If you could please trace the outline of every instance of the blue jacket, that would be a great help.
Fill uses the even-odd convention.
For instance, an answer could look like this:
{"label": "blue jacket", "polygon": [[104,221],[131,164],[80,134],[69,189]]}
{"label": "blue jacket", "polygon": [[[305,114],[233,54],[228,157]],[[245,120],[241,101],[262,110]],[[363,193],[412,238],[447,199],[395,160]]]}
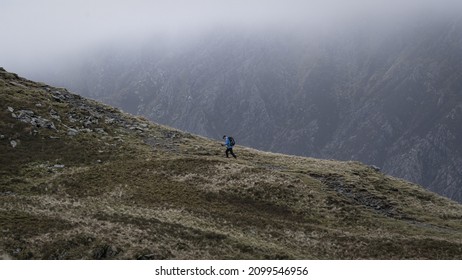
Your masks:
{"label": "blue jacket", "polygon": [[228,149],[232,149],[233,147],[231,144],[231,143],[228,136],[227,138],[226,136],[225,141],[225,145]]}

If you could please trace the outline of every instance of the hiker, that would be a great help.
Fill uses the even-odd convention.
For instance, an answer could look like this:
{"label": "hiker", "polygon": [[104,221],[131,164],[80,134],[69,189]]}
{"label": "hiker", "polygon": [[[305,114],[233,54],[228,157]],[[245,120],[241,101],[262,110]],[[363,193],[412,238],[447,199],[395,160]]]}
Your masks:
{"label": "hiker", "polygon": [[228,137],[225,135],[224,134],[223,139],[225,139],[225,144],[221,144],[227,148],[225,152],[226,153],[226,157],[229,158],[229,152],[235,158],[237,158],[235,154],[233,152],[233,146],[235,145],[235,141],[234,141],[233,137]]}

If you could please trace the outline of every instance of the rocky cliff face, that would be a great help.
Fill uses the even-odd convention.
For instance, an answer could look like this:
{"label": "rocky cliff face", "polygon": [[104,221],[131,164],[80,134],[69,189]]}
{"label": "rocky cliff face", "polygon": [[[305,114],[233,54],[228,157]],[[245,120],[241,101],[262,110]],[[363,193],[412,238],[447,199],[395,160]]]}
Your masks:
{"label": "rocky cliff face", "polygon": [[274,32],[217,32],[192,40],[183,46],[172,47],[158,39],[136,53],[108,52],[85,61],[81,67],[75,66],[58,78],[64,84],[84,94],[122,108],[131,113],[143,115],[158,122],[210,137],[231,134],[242,144],[266,150],[300,155],[347,160],[358,160],[382,167],[385,172],[421,184],[434,191],[461,202],[462,198],[462,152],[460,148],[462,130],[459,125],[462,121],[462,21],[452,20],[432,20],[384,29],[368,27],[313,34]]}

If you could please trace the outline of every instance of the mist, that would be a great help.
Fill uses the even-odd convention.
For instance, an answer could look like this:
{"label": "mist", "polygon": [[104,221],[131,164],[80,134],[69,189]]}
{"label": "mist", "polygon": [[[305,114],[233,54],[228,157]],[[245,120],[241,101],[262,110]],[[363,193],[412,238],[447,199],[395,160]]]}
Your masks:
{"label": "mist", "polygon": [[372,21],[383,24],[402,25],[416,18],[426,18],[430,15],[443,18],[460,10],[461,6],[460,1],[444,0],[409,0],[405,1],[359,0],[348,1],[332,0],[323,1],[311,0],[294,0],[288,1],[268,0],[236,1],[202,0],[191,1],[185,0],[162,1],[136,0],[127,1],[117,0],[80,0],[70,1],[48,0],[33,1],[21,0],[0,0],[0,25],[3,31],[0,47],[0,65],[11,71],[18,72],[25,75],[44,68],[52,68],[68,59],[77,59],[81,53],[97,48],[102,45],[127,46],[135,45],[154,35],[168,37],[177,44],[183,44],[183,39],[192,37],[217,28],[234,28],[247,31],[257,29],[267,31],[283,29],[287,32],[307,33],[322,30],[326,32],[342,26],[368,25]]}

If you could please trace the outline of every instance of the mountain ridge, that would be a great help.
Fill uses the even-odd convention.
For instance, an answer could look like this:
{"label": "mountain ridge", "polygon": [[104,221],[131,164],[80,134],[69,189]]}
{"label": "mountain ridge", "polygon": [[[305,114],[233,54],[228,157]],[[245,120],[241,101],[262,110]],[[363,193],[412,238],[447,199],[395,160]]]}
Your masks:
{"label": "mountain ridge", "polygon": [[369,166],[360,163],[323,160],[263,152],[241,146],[235,148],[238,159],[226,159],[219,142],[152,123],[145,119],[124,113],[117,109],[73,94],[64,89],[30,81],[0,69],[0,151],[2,155],[0,159],[0,255],[18,259],[458,259],[462,256],[461,205],[425,190],[421,187],[386,175]]}

